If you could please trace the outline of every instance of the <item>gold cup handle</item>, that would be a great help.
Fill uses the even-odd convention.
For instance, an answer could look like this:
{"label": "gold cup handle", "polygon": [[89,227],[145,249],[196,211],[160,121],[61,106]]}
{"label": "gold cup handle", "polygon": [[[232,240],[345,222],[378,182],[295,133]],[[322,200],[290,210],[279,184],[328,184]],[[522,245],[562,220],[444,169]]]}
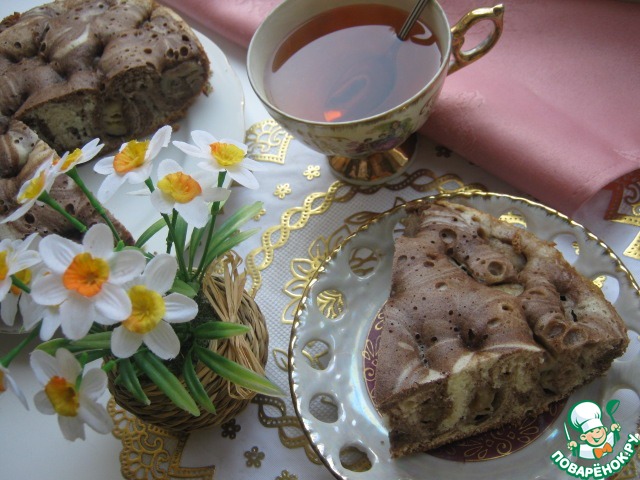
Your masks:
{"label": "gold cup handle", "polygon": [[[492,49],[497,42],[501,35],[503,30],[503,24],[504,6],[500,4],[490,8],[481,8],[475,9],[468,13],[451,29],[452,39],[452,53],[453,57],[450,62],[448,72],[450,74],[479,59]],[[487,37],[480,42],[477,46],[469,50],[463,50],[462,48],[465,41],[465,35],[468,30],[477,23],[484,20],[488,20],[492,22],[494,27]]]}

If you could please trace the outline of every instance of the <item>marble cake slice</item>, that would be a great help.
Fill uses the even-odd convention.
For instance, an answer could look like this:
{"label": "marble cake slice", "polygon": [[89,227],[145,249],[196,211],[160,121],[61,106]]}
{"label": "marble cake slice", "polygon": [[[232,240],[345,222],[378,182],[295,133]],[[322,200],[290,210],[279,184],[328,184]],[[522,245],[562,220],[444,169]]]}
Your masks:
{"label": "marble cake slice", "polygon": [[396,240],[393,265],[391,294],[382,311],[385,320],[379,346],[374,395],[374,401],[388,423],[391,455],[397,457],[430,449],[542,413],[554,402],[566,397],[574,390],[607,371],[613,360],[626,350],[628,339],[624,322],[593,282],[578,273],[553,245],[524,230],[475,209],[453,203],[439,201],[409,212],[404,235]]}

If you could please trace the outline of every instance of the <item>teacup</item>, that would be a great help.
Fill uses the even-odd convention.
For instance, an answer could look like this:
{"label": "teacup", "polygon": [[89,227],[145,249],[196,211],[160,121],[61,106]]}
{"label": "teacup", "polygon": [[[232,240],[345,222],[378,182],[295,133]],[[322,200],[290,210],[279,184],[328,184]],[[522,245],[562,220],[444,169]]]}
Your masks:
{"label": "teacup", "polygon": [[[306,145],[330,157],[329,162],[336,176],[349,183],[367,185],[385,183],[405,171],[411,159],[415,145],[415,133],[426,121],[448,75],[479,59],[495,45],[502,33],[503,5],[477,9],[468,13],[452,29],[440,5],[434,0],[428,2],[418,20],[428,28],[439,50],[440,56],[432,74],[421,80],[417,91],[408,98],[372,115],[343,121],[339,119],[333,121],[310,119],[287,110],[272,100],[265,76],[274,64],[274,54],[293,31],[322,15],[330,15],[337,7],[368,6],[374,3],[399,8],[409,13],[417,0],[337,0],[330,2],[322,0],[285,0],[269,14],[256,31],[249,46],[247,64],[248,76],[253,89],[270,114],[281,126]],[[474,25],[483,20],[492,21],[493,27],[484,39],[471,49],[463,50],[466,32]],[[307,87],[310,97],[315,92],[312,81]],[[335,54],[327,50],[327,55]]]}

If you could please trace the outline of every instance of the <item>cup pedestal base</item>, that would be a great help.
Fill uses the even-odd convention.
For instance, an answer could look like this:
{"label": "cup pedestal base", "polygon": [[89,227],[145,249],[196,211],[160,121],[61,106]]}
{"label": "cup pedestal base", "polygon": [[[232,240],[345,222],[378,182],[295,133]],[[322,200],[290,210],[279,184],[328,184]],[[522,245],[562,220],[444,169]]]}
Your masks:
{"label": "cup pedestal base", "polygon": [[329,156],[329,164],[333,174],[339,179],[349,184],[364,186],[370,186],[384,184],[403,174],[411,163],[417,144],[417,134],[413,133],[405,142],[391,150],[379,153],[375,153],[365,157],[352,158],[341,156]]}

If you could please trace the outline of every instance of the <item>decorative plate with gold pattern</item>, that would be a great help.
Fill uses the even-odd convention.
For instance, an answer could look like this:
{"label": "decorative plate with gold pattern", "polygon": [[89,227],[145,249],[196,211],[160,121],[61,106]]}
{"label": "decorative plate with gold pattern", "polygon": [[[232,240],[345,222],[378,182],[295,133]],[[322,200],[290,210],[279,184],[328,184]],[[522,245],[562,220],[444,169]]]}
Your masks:
{"label": "decorative plate with gold pattern", "polygon": [[[400,221],[405,214],[406,203],[377,216],[340,244],[320,267],[307,287],[295,315],[289,350],[289,379],[296,412],[313,447],[331,472],[340,479],[383,479],[388,480],[509,478],[515,480],[567,478],[567,474],[554,464],[551,457],[558,450],[568,457],[565,421],[570,406],[585,399],[603,405],[613,398],[620,402],[614,420],[621,425],[621,439],[635,433],[640,413],[640,295],[637,283],[610,248],[583,227],[557,211],[522,198],[499,194],[477,192],[428,197],[409,203],[426,202],[442,198],[474,207],[528,229],[544,240],[552,241],[578,271],[598,284],[626,322],[631,342],[624,356],[616,360],[607,375],[580,389],[550,414],[510,430],[492,432],[447,446],[437,452],[413,455],[399,459],[390,458],[387,428],[371,399],[372,378],[376,363],[376,327],[379,311],[389,295],[394,239],[401,231]],[[328,351],[320,363],[313,351]],[[335,304],[337,298],[343,307],[338,311],[325,306]]]}

